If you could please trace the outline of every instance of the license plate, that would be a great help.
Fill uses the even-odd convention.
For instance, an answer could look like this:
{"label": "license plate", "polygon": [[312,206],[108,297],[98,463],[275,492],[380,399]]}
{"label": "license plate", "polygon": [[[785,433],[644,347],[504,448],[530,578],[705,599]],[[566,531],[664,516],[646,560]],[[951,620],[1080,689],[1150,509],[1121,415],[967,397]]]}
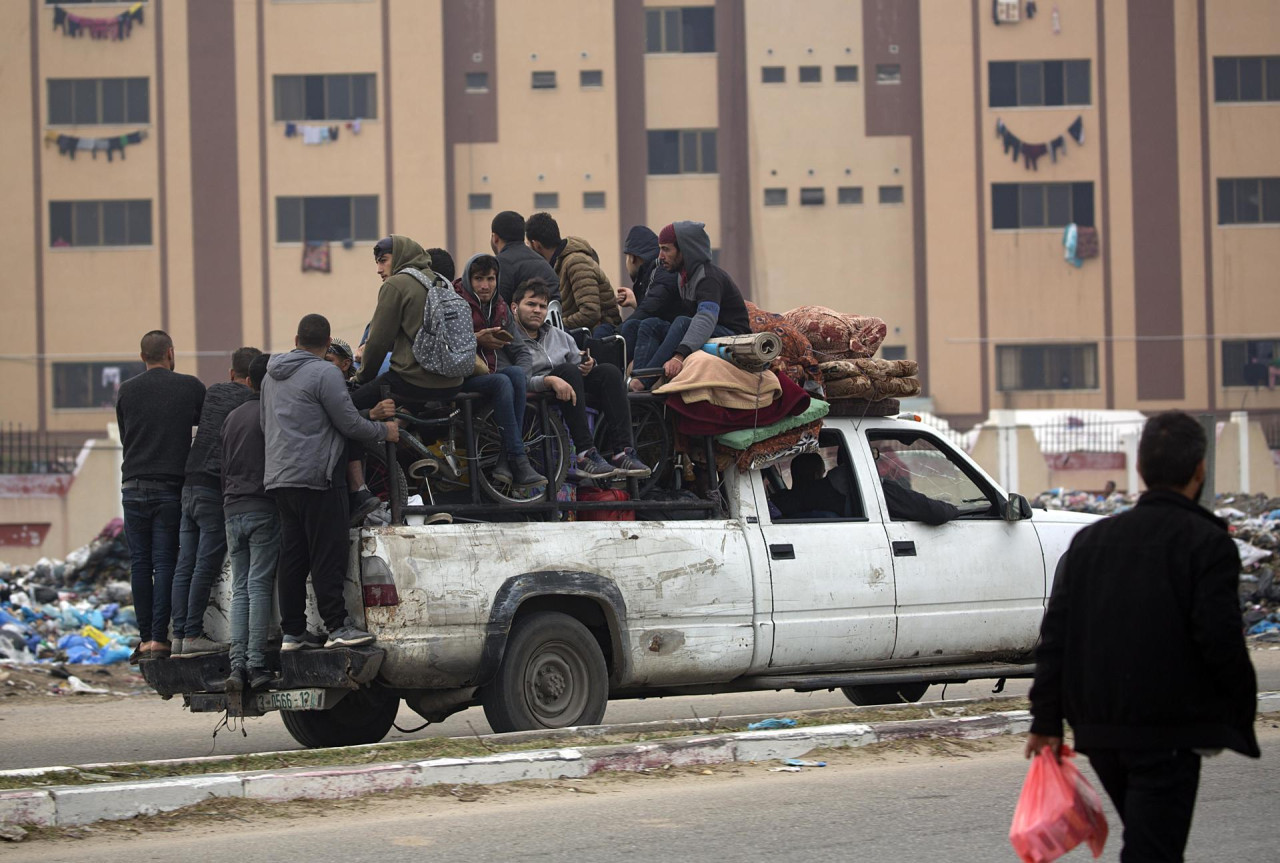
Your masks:
{"label": "license plate", "polygon": [[303,689],[265,692],[257,694],[255,698],[257,709],[261,712],[276,710],[318,710],[325,709],[325,698],[326,690],[321,688],[309,688]]}

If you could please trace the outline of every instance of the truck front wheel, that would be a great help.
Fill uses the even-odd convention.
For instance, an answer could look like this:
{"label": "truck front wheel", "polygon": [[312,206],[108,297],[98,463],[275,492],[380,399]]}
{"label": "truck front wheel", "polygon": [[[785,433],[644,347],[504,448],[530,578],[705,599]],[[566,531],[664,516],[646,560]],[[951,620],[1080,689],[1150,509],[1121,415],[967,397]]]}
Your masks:
{"label": "truck front wheel", "polygon": [[481,700],[488,723],[494,732],[503,732],[597,724],[602,720],[608,700],[608,672],[601,648],[589,630],[577,619],[561,612],[543,611],[518,620],[511,630],[505,654],[494,679],[481,691]]}
{"label": "truck front wheel", "polygon": [[927,682],[900,684],[887,684],[841,687],[841,691],[855,706],[870,706],[917,702],[922,698],[929,687]]}
{"label": "truck front wheel", "polygon": [[399,709],[400,699],[383,689],[366,687],[349,693],[332,708],[324,710],[281,711],[281,718],[290,735],[303,746],[310,748],[321,748],[369,744],[381,741],[392,727]]}

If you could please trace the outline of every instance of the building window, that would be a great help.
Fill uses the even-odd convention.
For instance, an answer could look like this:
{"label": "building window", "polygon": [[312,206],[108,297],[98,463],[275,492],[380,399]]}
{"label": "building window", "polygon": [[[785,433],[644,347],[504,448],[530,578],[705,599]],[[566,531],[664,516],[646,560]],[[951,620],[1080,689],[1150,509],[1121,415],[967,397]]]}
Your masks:
{"label": "building window", "polygon": [[822,70],[822,66],[800,66],[798,72],[798,79],[800,83],[820,83],[822,78],[821,74]]}
{"label": "building window", "polygon": [[49,125],[104,125],[149,123],[149,79],[144,77],[134,78],[103,78],[51,79],[47,80],[48,120]]}
{"label": "building window", "polygon": [[1031,345],[997,346],[998,391],[1098,389],[1097,344],[1078,344],[1073,345]]}
{"label": "building window", "polygon": [[481,71],[479,72],[469,72],[465,74],[465,84],[466,92],[473,93],[479,93],[488,92],[488,71]]}
{"label": "building window", "polygon": [[901,84],[901,69],[899,64],[877,64],[876,69],[876,84]]}
{"label": "building window", "polygon": [[583,192],[583,209],[606,209],[606,192]]}
{"label": "building window", "polygon": [[989,62],[989,107],[1040,106],[1074,106],[1091,104],[1091,73],[1089,60],[1053,60],[1055,61]]}
{"label": "building window", "polygon": [[468,210],[485,210],[492,209],[492,196],[488,193],[473,193],[468,195]]}
{"label": "building window", "polygon": [[108,200],[104,201],[50,201],[50,241],[52,247],[146,246],[152,243],[151,200]]}
{"label": "building window", "polygon": [[863,203],[863,189],[859,186],[851,186],[838,188],[838,204],[843,205],[858,205]]}
{"label": "building window", "polygon": [[333,75],[274,75],[275,121],[319,121],[365,119],[377,118],[376,79],[375,74],[337,74]]}
{"label": "building window", "polygon": [[533,199],[533,210],[540,211],[555,209],[559,208],[559,197],[557,192],[535,192]]}
{"label": "building window", "polygon": [[859,79],[859,67],[856,65],[837,65],[834,69],[834,78],[837,83],[856,83]]}
{"label": "building window", "polygon": [[1084,227],[1094,227],[1094,191],[1092,182],[1076,183],[992,184],[992,227],[996,230],[1011,230],[1023,228],[1059,228],[1071,223]]}
{"label": "building window", "polygon": [[892,346],[882,345],[880,351],[882,359],[889,360],[902,360],[906,359],[907,350],[905,346]]}
{"label": "building window", "polygon": [[1263,57],[1214,57],[1214,76],[1215,102],[1243,102],[1280,101],[1280,56]]}
{"label": "building window", "polygon": [[788,198],[788,190],[785,188],[766,188],[764,191],[764,206],[786,206]]}
{"label": "building window", "polygon": [[703,130],[648,130],[648,140],[649,174],[712,173],[717,173],[716,129]]}
{"label": "building window", "polygon": [[902,204],[904,201],[904,191],[902,186],[897,185],[893,186],[879,186],[879,204]]}
{"label": "building window", "polygon": [[825,204],[825,190],[820,187],[810,187],[806,188],[801,188],[799,202],[801,206],[820,206]]}
{"label": "building window", "polygon": [[707,53],[715,51],[714,6],[697,6],[693,7],[646,9],[646,53]]}
{"label": "building window", "polygon": [[778,84],[785,83],[786,77],[786,70],[784,66],[765,66],[761,68],[761,82],[767,84]]}
{"label": "building window", "polygon": [[284,243],[356,240],[377,240],[380,236],[378,229],[378,196],[277,197],[277,242]]}
{"label": "building window", "polygon": [[139,361],[103,362],[54,362],[53,370],[54,407],[60,409],[109,409],[114,407],[120,384],[146,370],[145,364]]}
{"label": "building window", "polygon": [[555,89],[557,85],[556,82],[556,71],[533,71],[531,82],[532,89]]}
{"label": "building window", "polygon": [[579,76],[580,80],[580,87],[585,88],[603,88],[603,70],[580,70]]}
{"label": "building window", "polygon": [[1280,178],[1238,178],[1238,179],[1218,179],[1218,225],[1270,223],[1280,223]]}
{"label": "building window", "polygon": [[1223,387],[1242,386],[1270,386],[1270,369],[1273,363],[1280,362],[1280,340],[1266,339],[1264,340],[1240,340],[1222,341],[1222,383]]}

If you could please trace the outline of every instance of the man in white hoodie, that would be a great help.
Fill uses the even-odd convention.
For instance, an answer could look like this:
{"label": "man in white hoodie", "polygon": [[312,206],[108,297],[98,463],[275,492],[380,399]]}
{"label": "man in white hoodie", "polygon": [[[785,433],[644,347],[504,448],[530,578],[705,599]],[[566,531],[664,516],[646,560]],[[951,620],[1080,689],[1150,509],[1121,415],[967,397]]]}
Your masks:
{"label": "man in white hoodie", "polygon": [[[620,476],[648,477],[651,471],[638,457],[633,447],[630,411],[621,370],[609,364],[596,365],[594,359],[580,351],[572,336],[547,322],[546,317],[551,288],[545,281],[536,278],[523,281],[513,292],[515,314],[521,336],[525,338],[531,353],[529,390],[533,392],[552,391],[561,402],[560,406],[577,452],[576,469],[579,475],[591,479],[603,479]],[[605,459],[595,446],[586,415],[589,400],[591,406],[601,413],[612,458]]]}

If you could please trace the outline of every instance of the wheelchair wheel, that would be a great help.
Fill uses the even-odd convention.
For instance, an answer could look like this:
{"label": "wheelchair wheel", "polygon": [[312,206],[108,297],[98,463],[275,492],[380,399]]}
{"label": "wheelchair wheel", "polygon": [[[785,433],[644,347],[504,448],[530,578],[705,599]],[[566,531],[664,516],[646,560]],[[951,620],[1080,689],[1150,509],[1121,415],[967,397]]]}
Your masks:
{"label": "wheelchair wheel", "polygon": [[397,460],[388,467],[386,460],[386,450],[384,444],[364,447],[364,468],[366,484],[371,492],[384,502],[389,503],[392,490],[394,490],[402,503],[407,499],[409,492],[405,472]]}
{"label": "wheelchair wheel", "polygon": [[[569,463],[569,435],[562,419],[556,410],[547,410],[548,427],[544,430],[538,405],[532,404],[526,407],[522,430],[522,436],[530,462],[536,471],[554,482],[557,488],[563,483],[567,475]],[[479,411],[474,420],[476,446],[469,449],[479,461],[479,481],[481,490],[496,503],[516,505],[536,503],[542,500],[547,487],[541,485],[526,489],[517,489],[494,480],[491,476],[501,450],[501,433],[490,407]],[[551,457],[548,463],[544,449],[544,438],[547,442]]]}
{"label": "wheelchair wheel", "polygon": [[[631,400],[630,405],[634,443],[637,455],[652,471],[651,475],[639,482],[639,493],[643,495],[657,486],[671,465],[672,449],[671,433],[664,412],[663,404],[650,400]],[[594,442],[602,451],[606,443],[606,430],[604,422],[597,422],[594,431]]]}

